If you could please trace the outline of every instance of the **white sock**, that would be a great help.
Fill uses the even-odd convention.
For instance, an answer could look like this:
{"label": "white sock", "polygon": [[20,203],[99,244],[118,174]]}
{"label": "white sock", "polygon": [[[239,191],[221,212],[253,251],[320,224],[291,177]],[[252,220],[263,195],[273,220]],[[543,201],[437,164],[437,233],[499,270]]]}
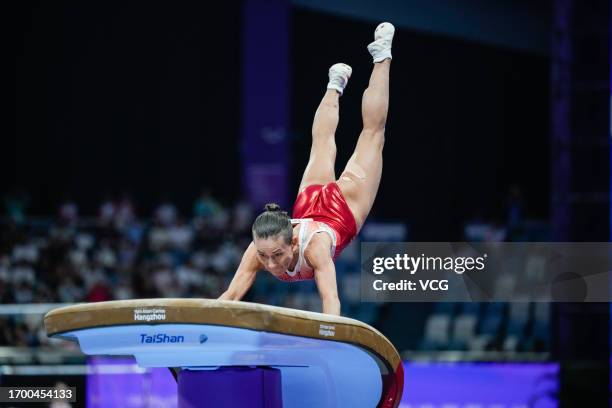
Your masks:
{"label": "white sock", "polygon": [[345,85],[340,77],[333,77],[335,78],[330,78],[326,88],[338,91],[342,96],[344,89]]}
{"label": "white sock", "polygon": [[391,49],[392,45],[392,42],[395,30],[394,26],[391,23],[385,22],[380,24],[379,24],[375,31],[375,41],[368,45],[368,50],[372,56],[374,63],[382,62],[386,59],[392,59]]}
{"label": "white sock", "polygon": [[346,64],[338,63],[331,66],[328,73],[329,81],[327,85],[327,89],[332,89],[338,91],[342,95],[345,88],[352,73],[351,67]]}

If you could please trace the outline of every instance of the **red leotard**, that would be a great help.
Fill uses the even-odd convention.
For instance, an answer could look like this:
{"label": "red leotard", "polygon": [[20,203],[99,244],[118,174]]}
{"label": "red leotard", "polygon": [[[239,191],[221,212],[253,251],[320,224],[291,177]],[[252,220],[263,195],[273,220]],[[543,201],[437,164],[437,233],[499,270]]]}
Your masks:
{"label": "red leotard", "polygon": [[357,231],[356,221],[339,187],[334,181],[325,185],[311,185],[306,187],[298,194],[293,209],[292,218],[312,218],[313,220],[327,224],[336,233],[336,247],[334,256],[334,260],[356,235]]}

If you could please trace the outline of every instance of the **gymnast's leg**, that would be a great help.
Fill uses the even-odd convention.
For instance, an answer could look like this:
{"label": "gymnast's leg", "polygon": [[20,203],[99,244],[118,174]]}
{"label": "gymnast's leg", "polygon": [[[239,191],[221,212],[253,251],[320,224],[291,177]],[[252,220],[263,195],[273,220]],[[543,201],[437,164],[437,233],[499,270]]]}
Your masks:
{"label": "gymnast's leg", "polygon": [[355,217],[358,230],[360,229],[370,211],[377,193],[382,173],[382,153],[385,136],[385,127],[389,102],[389,76],[391,61],[391,45],[395,27],[389,23],[382,23],[377,28],[375,34],[375,41],[369,45],[368,49],[373,56],[374,64],[368,87],[363,94],[362,103],[362,109],[363,129],[358,139],[356,148],[338,182],[340,188]]}
{"label": "gymnast's leg", "polygon": [[309,161],[304,172],[302,180],[299,187],[299,191],[308,186],[314,184],[326,184],[335,181],[335,161],[336,155],[335,134],[339,119],[339,97],[341,96],[351,74],[351,68],[345,64],[334,64],[329,71],[329,82],[325,93],[315,114],[312,130],[312,143]]}

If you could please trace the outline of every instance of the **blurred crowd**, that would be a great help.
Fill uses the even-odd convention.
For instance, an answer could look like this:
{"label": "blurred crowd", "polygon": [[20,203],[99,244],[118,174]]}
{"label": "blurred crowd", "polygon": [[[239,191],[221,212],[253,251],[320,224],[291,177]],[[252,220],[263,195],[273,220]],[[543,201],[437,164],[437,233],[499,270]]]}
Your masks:
{"label": "blurred crowd", "polygon": [[[115,200],[108,199],[101,203],[96,217],[80,217],[78,205],[70,199],[62,203],[53,219],[35,219],[27,217],[24,204],[15,199],[5,200],[5,213],[0,230],[0,303],[7,304],[92,302],[123,299],[169,297],[217,298],[229,283],[251,238],[250,230],[255,211],[244,201],[231,206],[221,205],[209,192],[204,191],[193,204],[190,217],[184,217],[170,200],[162,200],[148,219],[139,217],[131,200],[127,195]],[[277,281],[268,274],[260,274],[247,300],[320,312],[320,299],[312,282],[290,285]],[[39,321],[0,317],[0,345],[35,346],[46,340]],[[358,274],[348,278],[345,311],[352,314],[359,303]],[[349,266],[341,261],[338,267],[340,276]],[[372,320],[371,312],[359,317]],[[352,260],[357,263],[357,255],[353,249]]]}
{"label": "blurred crowd", "polygon": [[[142,298],[173,297],[216,298],[226,289],[251,238],[250,228],[256,212],[248,203],[240,201],[232,205],[223,205],[206,190],[193,203],[188,218],[169,199],[161,200],[148,217],[140,215],[128,195],[101,201],[95,217],[81,217],[76,202],[68,199],[59,206],[56,216],[51,218],[34,218],[27,215],[27,200],[15,195],[4,200],[4,215],[0,220],[0,303],[6,304],[70,303]],[[428,350],[545,351],[548,347],[549,311],[545,306],[530,304],[457,304],[438,302],[431,310],[412,313],[411,319],[421,327],[417,349]],[[343,315],[376,325],[385,321],[398,323],[405,321],[405,307],[396,312],[381,304],[361,302],[359,244],[358,238],[342,252],[335,264]],[[464,239],[468,241],[547,240],[546,224],[524,220],[521,197],[516,193],[509,202],[507,221],[503,224],[492,224],[475,220],[464,224]],[[262,272],[244,300],[311,311],[321,311],[321,301],[313,282],[284,283]],[[41,315],[0,315],[0,345],[36,346],[49,343],[41,324]],[[407,233],[405,224],[368,222],[360,233],[366,241],[406,241]]]}
{"label": "blurred crowd", "polygon": [[59,209],[57,218],[43,222],[28,222],[25,216],[11,216],[3,225],[0,246],[0,300],[5,303],[89,302],[140,297],[218,296],[225,284],[225,277],[236,267],[241,255],[241,249],[248,245],[252,211],[248,205],[240,203],[230,208],[222,207],[210,194],[204,193],[194,204],[192,217],[185,220],[171,202],[162,202],[156,209],[151,220],[144,221],[136,216],[132,202],[126,197],[116,201],[109,200],[101,203],[96,219],[80,219],[77,204],[70,201],[63,203]]}

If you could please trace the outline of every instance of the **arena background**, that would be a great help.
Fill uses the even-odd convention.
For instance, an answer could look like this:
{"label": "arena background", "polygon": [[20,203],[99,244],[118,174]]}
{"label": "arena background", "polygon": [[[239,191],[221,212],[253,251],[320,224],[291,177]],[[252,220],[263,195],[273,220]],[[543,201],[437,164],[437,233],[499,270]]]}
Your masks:
{"label": "arena background", "polygon": [[[341,120],[336,136],[338,173],[346,163],[361,128],[360,103],[370,72],[371,58],[365,49],[379,20],[395,22],[390,108],[386,131],[385,165],[379,193],[361,240],[461,241],[610,241],[610,4],[605,1],[502,1],[434,2],[275,0],[208,2],[14,2],[11,11],[11,39],[15,61],[15,128],[4,131],[1,193],[3,200],[0,252],[1,385],[56,381],[88,383],[87,406],[100,406],[91,383],[118,388],[121,381],[84,375],[96,364],[114,364],[106,361],[88,362],[76,351],[46,339],[39,320],[50,304],[138,297],[217,297],[231,278],[263,196],[278,200],[289,210],[308,157],[312,119],[326,84],[329,65],[341,61],[353,65],[353,75],[341,102]],[[344,313],[373,325],[387,335],[406,359],[405,407],[477,404],[503,406],[607,406],[610,390],[610,313],[608,304],[449,304],[368,304],[359,302],[358,239],[336,265]],[[319,298],[313,284],[286,285],[260,275],[247,300],[319,311]],[[436,377],[438,390],[464,377],[466,393],[438,401],[424,388]],[[261,134],[274,140],[270,157],[257,161],[265,146],[256,146]],[[498,388],[502,383],[518,391],[506,396]],[[274,171],[260,180],[262,166],[273,166]],[[137,379],[133,394],[143,394]],[[268,180],[264,194],[257,188]]]}

